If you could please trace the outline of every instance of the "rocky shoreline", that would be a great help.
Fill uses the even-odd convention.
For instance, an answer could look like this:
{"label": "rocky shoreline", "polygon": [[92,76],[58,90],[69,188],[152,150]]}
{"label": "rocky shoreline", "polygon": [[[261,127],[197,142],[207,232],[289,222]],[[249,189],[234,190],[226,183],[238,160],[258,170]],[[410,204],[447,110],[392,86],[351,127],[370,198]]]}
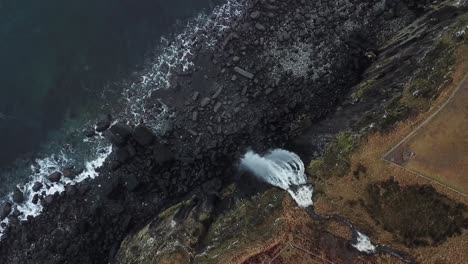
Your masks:
{"label": "rocky shoreline", "polygon": [[[249,148],[261,151],[288,144],[312,124],[331,114],[352,86],[359,81],[362,73],[371,62],[377,52],[377,45],[411,22],[429,6],[425,1],[270,1],[248,1],[246,14],[237,20],[213,49],[200,49],[194,56],[194,67],[190,73],[181,71],[173,76],[171,89],[153,91],[151,108],[158,110],[161,103],[167,106],[173,117],[168,122],[169,129],[157,136],[143,124],[127,124],[122,120],[115,124],[106,115],[96,127],[113,145],[113,152],[99,171],[101,176],[91,181],[86,181],[76,186],[67,186],[64,192],[37,198],[45,207],[44,212],[37,217],[21,223],[14,214],[9,216],[10,222],[6,238],[0,244],[0,263],[103,263],[112,262],[121,242],[128,234],[147,224],[161,211],[187,196],[195,196],[214,205],[221,189],[237,177],[236,161]],[[48,180],[61,180],[57,173]]]}

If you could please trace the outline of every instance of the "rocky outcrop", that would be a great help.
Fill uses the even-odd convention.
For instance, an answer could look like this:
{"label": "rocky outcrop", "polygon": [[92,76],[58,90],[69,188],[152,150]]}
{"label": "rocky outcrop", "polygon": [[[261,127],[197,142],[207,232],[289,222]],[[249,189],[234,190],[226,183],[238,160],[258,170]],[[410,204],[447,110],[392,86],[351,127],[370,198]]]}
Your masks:
{"label": "rocky outcrop", "polygon": [[[112,124],[110,115],[99,119],[96,129],[113,143],[113,154],[100,170],[101,176],[92,182],[85,182],[75,187],[66,186],[66,192],[39,198],[45,206],[43,214],[20,225],[17,219],[6,232],[8,239],[0,245],[0,263],[105,263],[115,259],[121,263],[173,259],[213,262],[222,261],[220,254],[236,259],[236,254],[251,248],[259,254],[261,246],[270,241],[272,253],[290,246],[290,240],[278,239],[270,233],[265,236],[254,233],[260,223],[266,232],[274,228],[279,205],[270,206],[275,195],[254,197],[249,204],[217,209],[216,217],[204,217],[206,199],[212,194],[222,197],[220,190],[236,179],[237,169],[232,163],[249,147],[264,151],[272,146],[281,147],[301,133],[311,124],[332,113],[352,86],[358,82],[363,71],[379,53],[376,46],[416,19],[416,15],[404,1],[386,1],[384,5],[378,1],[247,1],[248,12],[234,23],[213,49],[199,49],[194,57],[195,72],[174,76],[174,89],[160,90],[152,94],[153,101],[162,100],[173,111],[172,129],[163,135],[155,135],[144,125]],[[316,246],[332,251],[329,255],[339,255],[339,260],[360,258],[355,252],[347,252],[344,240],[309,227],[309,236],[314,231],[330,239],[321,242],[320,236],[314,238],[307,251]],[[180,204],[160,216],[156,214],[190,193],[189,198],[195,193],[199,200]],[[257,248],[249,244],[249,237],[259,235]],[[332,240],[343,254],[334,254],[333,245],[325,245]],[[236,198],[219,200],[234,204]],[[285,228],[284,236],[295,230]],[[213,242],[217,243],[213,249],[209,247]],[[127,237],[130,230],[137,232]],[[242,236],[242,243],[235,241]],[[269,198],[260,202],[261,197]]]}

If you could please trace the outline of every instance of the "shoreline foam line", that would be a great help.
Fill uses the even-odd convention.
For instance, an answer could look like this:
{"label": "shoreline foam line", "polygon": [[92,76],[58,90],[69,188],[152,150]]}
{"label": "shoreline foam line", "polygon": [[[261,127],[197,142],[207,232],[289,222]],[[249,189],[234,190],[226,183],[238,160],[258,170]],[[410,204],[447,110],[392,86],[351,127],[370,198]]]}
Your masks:
{"label": "shoreline foam line", "polygon": [[[145,104],[153,91],[162,88],[170,88],[170,78],[178,70],[185,72],[189,71],[193,65],[193,49],[199,45],[206,45],[202,48],[213,48],[216,44],[219,37],[229,28],[232,21],[244,13],[246,5],[246,0],[228,0],[226,3],[215,7],[209,14],[203,13],[198,14],[194,19],[190,19],[182,32],[176,35],[169,46],[167,38],[161,37],[161,44],[156,50],[160,49],[159,55],[154,58],[149,66],[140,73],[141,82],[132,84],[121,93],[125,104],[123,112],[113,114],[119,119],[139,122],[141,119],[154,130],[158,130],[162,125],[163,119],[168,113],[167,107],[162,103],[160,114],[154,115],[154,109],[145,109]],[[17,187],[24,193],[25,201],[19,205],[12,202],[12,191],[4,199],[12,204],[12,212],[17,210],[23,214],[19,216],[19,221],[26,221],[29,214],[34,217],[40,214],[43,208],[40,201],[36,204],[32,203],[33,196],[45,191],[46,195],[63,192],[65,184],[75,184],[87,179],[100,176],[95,170],[103,164],[112,151],[112,146],[108,144],[102,146],[104,140],[101,135],[93,152],[97,155],[96,159],[85,162],[85,170],[73,180],[67,179],[63,177],[59,183],[51,183],[45,178],[54,171],[61,171],[70,161],[66,154],[62,152],[58,156],[53,154],[43,159],[36,160],[38,164],[42,164],[39,174],[34,172],[36,168],[32,166],[33,171],[28,182],[23,185],[18,184]],[[8,217],[0,222],[0,239],[2,238],[4,230],[9,226],[9,221]],[[32,192],[32,187],[35,182],[41,182],[44,186],[37,192]]]}

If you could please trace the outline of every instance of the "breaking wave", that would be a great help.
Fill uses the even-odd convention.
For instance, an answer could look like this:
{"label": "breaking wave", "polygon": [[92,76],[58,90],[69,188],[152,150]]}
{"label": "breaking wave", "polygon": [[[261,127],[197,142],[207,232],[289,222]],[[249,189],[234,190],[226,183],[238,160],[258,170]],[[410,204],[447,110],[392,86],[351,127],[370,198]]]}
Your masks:
{"label": "breaking wave", "polygon": [[[211,14],[200,14],[195,18],[189,21],[183,31],[170,40],[166,38],[161,38],[161,44],[154,54],[158,54],[146,68],[139,74],[140,80],[127,86],[122,92],[123,107],[120,113],[112,113],[115,118],[135,123],[142,121],[156,132],[162,127],[162,123],[169,113],[168,108],[160,101],[156,110],[154,103],[149,104],[151,94],[158,89],[168,89],[171,85],[171,79],[175,74],[186,73],[190,71],[194,64],[195,52],[204,49],[212,49],[217,43],[219,39],[229,27],[233,20],[242,15],[245,10],[245,0],[228,0],[225,4],[215,7]],[[85,139],[78,149],[73,149],[69,146],[60,148],[53,154],[41,159],[36,159],[35,163],[31,168],[29,179],[25,185],[18,184],[17,188],[24,192],[24,202],[20,204],[14,204],[12,198],[13,193],[0,198],[0,202],[7,201],[12,204],[12,212],[19,211],[19,220],[25,220],[30,216],[34,217],[40,214],[43,208],[40,202],[33,203],[33,198],[36,193],[40,194],[44,191],[46,195],[63,192],[67,184],[73,185],[88,179],[93,179],[99,176],[97,168],[101,167],[112,151],[112,147],[101,135],[99,137],[92,139]],[[53,183],[47,180],[47,176],[56,171],[61,171],[72,164],[83,167],[83,171],[72,180],[64,177],[57,183]],[[0,240],[9,223],[10,219],[6,218],[0,222]],[[33,192],[32,188],[35,182],[40,182],[44,186],[37,192]]]}

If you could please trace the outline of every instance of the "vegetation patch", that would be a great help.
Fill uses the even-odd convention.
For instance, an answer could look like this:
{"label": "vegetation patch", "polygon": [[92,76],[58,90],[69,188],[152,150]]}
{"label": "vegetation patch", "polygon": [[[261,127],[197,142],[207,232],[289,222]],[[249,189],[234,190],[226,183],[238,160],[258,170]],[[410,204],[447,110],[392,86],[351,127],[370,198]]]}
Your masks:
{"label": "vegetation patch", "polygon": [[313,160],[309,165],[307,170],[310,175],[321,178],[326,178],[336,176],[344,176],[349,172],[351,164],[350,159],[351,155],[358,146],[358,139],[353,134],[349,133],[339,133],[336,138],[334,142],[329,145],[322,158],[317,160]]}
{"label": "vegetation patch", "polygon": [[444,241],[451,236],[460,235],[463,229],[468,227],[468,211],[466,205],[458,203],[439,193],[431,185],[414,185],[405,187],[401,187],[398,182],[392,179],[368,185],[367,190],[367,201],[366,205],[367,209],[378,224],[382,225],[384,229],[395,234],[399,241],[410,247],[434,245]]}

